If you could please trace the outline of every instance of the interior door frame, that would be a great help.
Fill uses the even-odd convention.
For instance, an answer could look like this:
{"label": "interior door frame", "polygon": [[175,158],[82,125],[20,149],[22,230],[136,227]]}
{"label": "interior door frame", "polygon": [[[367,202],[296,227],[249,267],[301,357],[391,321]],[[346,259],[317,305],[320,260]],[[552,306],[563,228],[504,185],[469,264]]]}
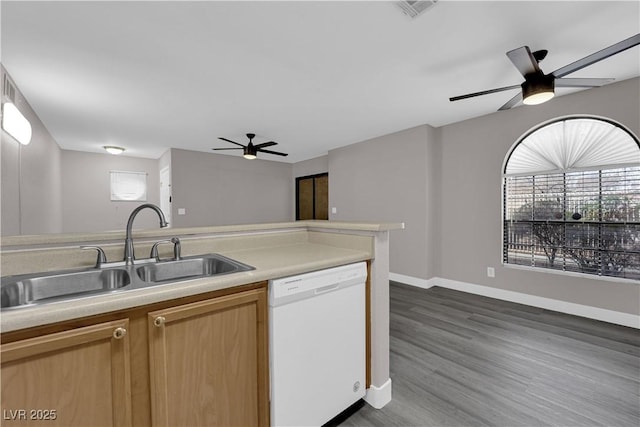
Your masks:
{"label": "interior door frame", "polygon": [[[159,180],[160,206],[170,227],[172,227],[172,221],[173,217],[172,212],[172,203],[171,180],[171,170],[169,166],[166,166],[159,171]],[[168,198],[164,199],[163,196],[168,195]],[[167,194],[163,194],[166,191]],[[165,178],[163,181],[163,177]]]}
{"label": "interior door frame", "polygon": [[316,207],[315,204],[315,178],[326,176],[328,179],[328,172],[319,173],[311,175],[296,177],[295,190],[295,214],[296,220],[300,220],[299,187],[300,181],[302,180],[314,178],[313,185],[313,206],[314,218],[315,216]]}

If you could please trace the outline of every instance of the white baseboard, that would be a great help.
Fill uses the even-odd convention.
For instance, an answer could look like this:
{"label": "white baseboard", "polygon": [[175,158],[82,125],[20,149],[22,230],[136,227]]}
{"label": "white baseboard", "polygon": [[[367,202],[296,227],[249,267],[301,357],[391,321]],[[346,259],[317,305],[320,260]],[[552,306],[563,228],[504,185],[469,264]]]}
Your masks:
{"label": "white baseboard", "polygon": [[392,399],[392,382],[390,378],[381,386],[377,387],[372,384],[369,389],[367,389],[364,399],[367,403],[376,409],[380,409],[390,402]]}
{"label": "white baseboard", "polygon": [[[522,304],[564,313],[593,319],[629,327],[640,329],[640,316],[596,307],[583,305],[569,302],[512,291],[436,277],[427,280],[389,273],[390,280],[396,281],[423,288],[438,286],[493,298]],[[402,280],[407,277],[411,280]]]}
{"label": "white baseboard", "polygon": [[427,289],[435,285],[434,278],[428,279],[428,280],[417,278],[410,276],[393,273],[389,272],[389,278],[390,280],[422,288]]}

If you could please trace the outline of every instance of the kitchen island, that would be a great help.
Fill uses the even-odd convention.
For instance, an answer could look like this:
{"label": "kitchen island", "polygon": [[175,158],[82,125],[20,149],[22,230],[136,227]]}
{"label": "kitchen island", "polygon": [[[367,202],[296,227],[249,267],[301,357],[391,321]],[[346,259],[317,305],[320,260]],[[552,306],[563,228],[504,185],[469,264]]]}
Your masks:
{"label": "kitchen island", "polygon": [[[136,253],[146,255],[155,241],[175,236],[181,238],[183,255],[218,253],[254,267],[251,271],[184,281],[128,291],[121,291],[70,300],[2,311],[1,323],[4,343],[6,337],[28,335],[30,331],[46,328],[56,331],[56,325],[81,324],[81,319],[107,318],[110,313],[120,313],[174,301],[190,301],[199,296],[227,294],[235,290],[250,291],[264,286],[268,280],[361,261],[369,261],[368,317],[369,383],[365,400],[379,409],[390,400],[388,329],[388,246],[389,230],[400,228],[399,224],[348,223],[328,221],[299,221],[299,222],[195,228],[149,230],[134,232]],[[22,236],[2,238],[2,276],[38,272],[54,271],[62,269],[89,267],[95,263],[95,253],[80,250],[79,245],[101,245],[109,261],[122,259],[124,232],[54,235],[48,236]],[[170,257],[170,252],[161,253],[161,257]]]}

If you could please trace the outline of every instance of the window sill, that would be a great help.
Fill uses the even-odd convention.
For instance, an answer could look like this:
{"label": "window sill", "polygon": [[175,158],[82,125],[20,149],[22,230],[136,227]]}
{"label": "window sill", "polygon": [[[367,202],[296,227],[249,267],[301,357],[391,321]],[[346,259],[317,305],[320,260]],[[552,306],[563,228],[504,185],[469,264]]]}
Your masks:
{"label": "window sill", "polygon": [[506,263],[502,262],[503,267],[511,269],[529,271],[538,273],[542,273],[579,278],[584,279],[603,281],[640,285],[640,280],[607,276],[600,276],[578,272],[566,271],[545,268],[537,267]]}

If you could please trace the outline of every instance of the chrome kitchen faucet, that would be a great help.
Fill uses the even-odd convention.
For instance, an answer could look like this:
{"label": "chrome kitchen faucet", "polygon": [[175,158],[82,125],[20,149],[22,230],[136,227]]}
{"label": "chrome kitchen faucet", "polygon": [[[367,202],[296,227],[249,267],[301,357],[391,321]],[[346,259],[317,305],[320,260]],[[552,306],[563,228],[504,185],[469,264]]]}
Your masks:
{"label": "chrome kitchen faucet", "polygon": [[133,264],[135,259],[133,242],[132,235],[132,229],[133,221],[137,214],[142,210],[146,208],[149,208],[153,210],[158,214],[160,221],[160,227],[163,228],[168,226],[168,223],[165,218],[163,213],[159,207],[155,205],[151,204],[144,204],[139,206],[135,209],[131,213],[127,223],[125,244],[124,255],[124,260],[127,265]]}

